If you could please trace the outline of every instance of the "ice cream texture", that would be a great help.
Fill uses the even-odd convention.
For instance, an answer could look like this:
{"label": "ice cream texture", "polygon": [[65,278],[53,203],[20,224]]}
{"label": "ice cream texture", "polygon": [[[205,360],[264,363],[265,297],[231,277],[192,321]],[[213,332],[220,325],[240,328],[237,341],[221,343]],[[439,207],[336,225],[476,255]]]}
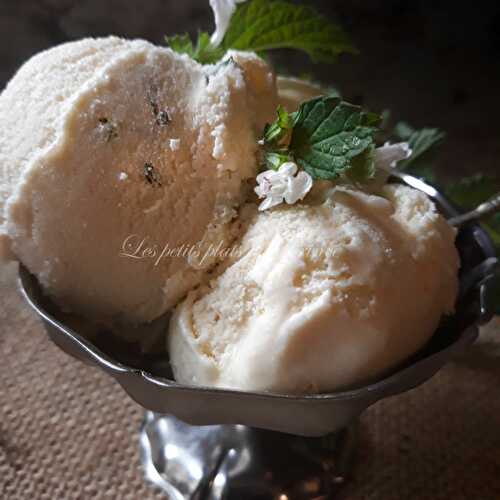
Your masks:
{"label": "ice cream texture", "polygon": [[340,186],[330,190],[325,200],[275,208],[271,211],[258,213],[249,205],[245,210],[248,227],[237,252],[223,263],[211,283],[194,291],[177,308],[171,322],[168,344],[175,377],[181,383],[281,393],[315,393],[350,387],[370,381],[399,364],[425,344],[435,330],[443,314],[452,312],[457,291],[458,255],[454,245],[455,232],[436,210],[432,202],[422,193],[402,185],[386,185],[378,195]]}
{"label": "ice cream texture", "polygon": [[246,202],[258,172],[258,139],[266,123],[272,121],[279,101],[291,112],[304,100],[321,93],[320,87],[293,79],[277,79],[268,65],[253,53],[229,51],[219,64],[202,66],[185,55],[141,41],[111,37],[67,43],[36,55],[20,68],[0,97],[0,257],[21,261],[39,280],[48,294],[63,308],[107,325],[149,322],[177,305],[170,323],[168,347],[175,378],[182,383],[285,393],[326,392],[370,381],[396,366],[426,343],[444,314],[452,312],[457,291],[459,258],[454,243],[455,232],[437,212],[431,201],[422,193],[401,185],[385,185],[376,194],[353,187],[317,182],[305,201],[259,213],[255,204]]}
{"label": "ice cream texture", "polygon": [[102,322],[146,322],[163,314],[204,278],[206,270],[215,260],[175,257],[175,249],[230,242],[235,235],[234,220],[246,180],[256,176],[256,139],[265,123],[272,118],[276,104],[275,77],[265,62],[253,54],[231,51],[219,65],[203,66],[187,57],[142,41],[108,37],[67,43],[38,54],[23,65],[0,96],[0,250],[4,258],[18,259],[37,277],[47,292],[63,307]]}

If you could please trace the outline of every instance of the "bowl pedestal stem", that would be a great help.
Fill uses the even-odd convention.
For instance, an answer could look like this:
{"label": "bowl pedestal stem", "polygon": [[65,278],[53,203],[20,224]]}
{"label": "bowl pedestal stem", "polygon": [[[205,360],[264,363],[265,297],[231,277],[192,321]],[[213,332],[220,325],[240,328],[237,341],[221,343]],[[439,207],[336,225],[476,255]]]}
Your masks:
{"label": "bowl pedestal stem", "polygon": [[308,438],[236,425],[191,426],[172,416],[146,412],[140,432],[140,452],[146,478],[166,493],[170,500],[216,500],[273,499],[280,500],[331,499],[345,481],[354,458],[358,421],[336,433],[321,437]]}

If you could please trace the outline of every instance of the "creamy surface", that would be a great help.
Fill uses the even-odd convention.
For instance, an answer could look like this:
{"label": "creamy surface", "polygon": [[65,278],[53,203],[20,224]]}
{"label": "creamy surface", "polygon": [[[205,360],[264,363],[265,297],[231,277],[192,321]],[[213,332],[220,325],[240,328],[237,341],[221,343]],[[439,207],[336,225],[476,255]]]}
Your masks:
{"label": "creamy surface", "polygon": [[432,335],[442,315],[453,310],[457,289],[458,256],[454,244],[455,232],[436,211],[432,203],[424,194],[403,186],[387,184],[379,197],[343,187],[334,188],[326,202],[313,205],[282,206],[261,214],[250,208],[248,229],[241,242],[240,253],[225,261],[210,284],[190,293],[172,317],[168,345],[176,379],[182,383],[208,385],[248,390],[265,390],[287,393],[304,393],[328,391],[369,381],[402,361],[421,347]]}
{"label": "creamy surface", "polygon": [[130,41],[111,37],[67,43],[35,56],[21,68],[0,96],[0,246],[3,256],[20,260],[37,276],[46,290],[64,307],[103,322],[140,322],[152,320],[176,304],[183,296],[203,279],[205,271],[217,258],[176,257],[163,251],[229,241],[236,235],[233,222],[246,179],[256,176],[256,138],[267,120],[272,119],[276,103],[275,77],[268,66],[253,54],[232,52],[232,59],[216,66],[202,66],[188,58],[140,40]]}

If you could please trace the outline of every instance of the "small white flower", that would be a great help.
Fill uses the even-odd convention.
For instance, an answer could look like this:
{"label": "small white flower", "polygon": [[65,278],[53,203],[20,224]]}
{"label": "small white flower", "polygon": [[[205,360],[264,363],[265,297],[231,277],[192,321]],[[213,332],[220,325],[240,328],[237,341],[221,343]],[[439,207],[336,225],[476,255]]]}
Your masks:
{"label": "small white flower", "polygon": [[237,4],[247,0],[210,0],[210,5],[214,13],[216,28],[211,38],[211,42],[215,47],[219,46],[223,39],[229,26],[230,20],[236,8]]}
{"label": "small white flower", "polygon": [[382,146],[375,149],[375,166],[380,169],[389,170],[396,167],[397,162],[408,158],[412,155],[412,150],[407,142],[403,142],[392,144],[387,142]]}
{"label": "small white flower", "polygon": [[311,188],[313,183],[312,177],[306,171],[301,171],[296,175],[298,169],[296,164],[292,162],[286,162],[279,167],[278,171],[272,170],[268,170],[258,175],[256,179],[258,184],[254,191],[260,198],[265,200],[259,205],[259,210],[263,211],[282,203],[284,201],[288,204],[293,204],[304,198]]}

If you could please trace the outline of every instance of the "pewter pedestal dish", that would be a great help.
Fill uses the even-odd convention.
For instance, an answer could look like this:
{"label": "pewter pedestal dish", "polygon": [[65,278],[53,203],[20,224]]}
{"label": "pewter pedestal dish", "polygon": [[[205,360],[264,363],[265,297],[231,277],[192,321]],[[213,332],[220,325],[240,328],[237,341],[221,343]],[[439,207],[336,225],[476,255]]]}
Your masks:
{"label": "pewter pedestal dish", "polygon": [[[140,437],[142,459],[147,477],[167,493],[167,498],[216,499],[294,499],[331,498],[346,474],[354,450],[355,424],[358,416],[367,408],[379,400],[411,389],[426,381],[454,356],[464,351],[477,337],[479,324],[489,321],[493,313],[489,303],[490,284],[497,264],[494,248],[484,231],[473,222],[460,227],[456,242],[461,257],[460,290],[454,315],[444,320],[427,345],[401,366],[372,384],[341,392],[304,396],[246,392],[181,385],[173,380],[166,351],[147,355],[135,344],[123,342],[107,332],[98,334],[81,319],[62,313],[45,298],[37,281],[24,267],[20,267],[20,285],[26,300],[42,319],[50,339],[71,356],[98,367],[113,377],[133,399],[147,410]],[[458,213],[434,188],[411,176],[396,173],[394,180],[408,184],[429,194],[446,217],[454,217]],[[168,318],[164,317],[145,327],[151,336],[156,332],[161,347]]]}

